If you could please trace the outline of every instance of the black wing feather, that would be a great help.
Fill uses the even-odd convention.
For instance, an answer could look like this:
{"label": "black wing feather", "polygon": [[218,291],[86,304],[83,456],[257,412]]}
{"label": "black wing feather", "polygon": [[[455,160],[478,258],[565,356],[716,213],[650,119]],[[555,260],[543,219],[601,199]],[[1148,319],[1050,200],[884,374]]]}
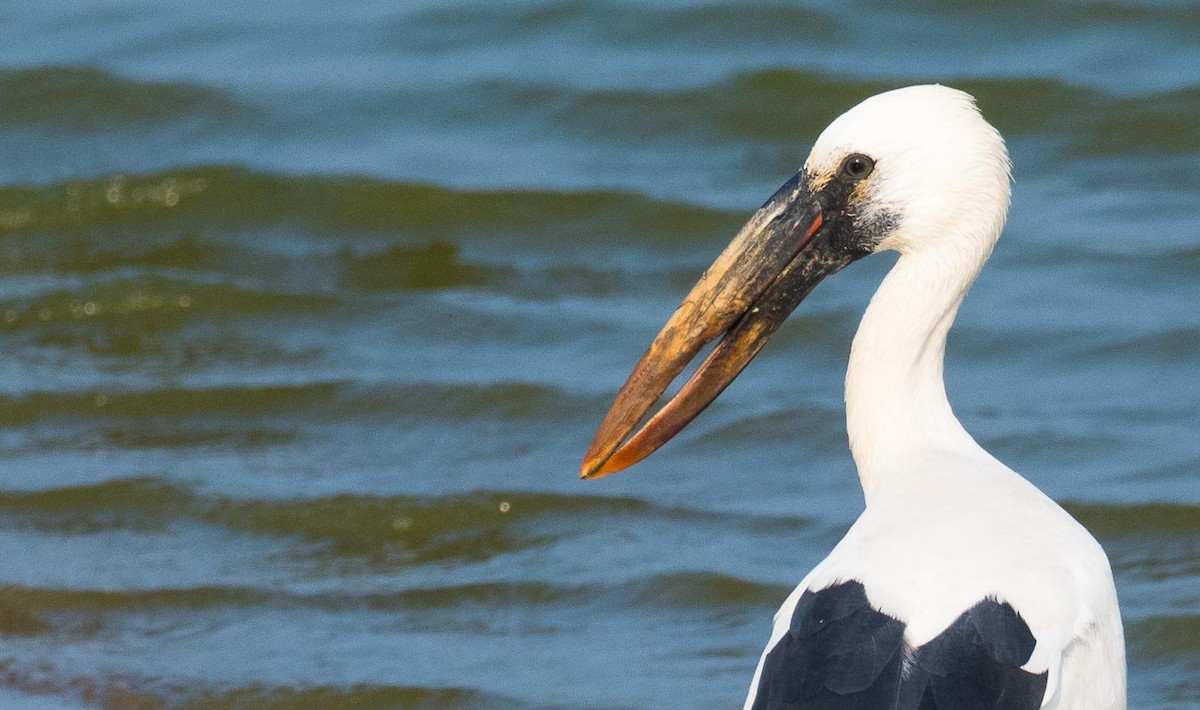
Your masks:
{"label": "black wing feather", "polygon": [[816,592],[806,591],[796,605],[789,631],[766,656],[753,710],[852,710],[856,708],[887,708],[893,705],[898,689],[903,658],[903,623],[870,607],[862,583],[851,581]]}
{"label": "black wing feather", "polygon": [[1010,605],[987,599],[964,612],[947,630],[912,653],[909,676],[904,681],[899,708],[918,710],[948,710],[952,708],[978,708],[982,710],[1037,710],[1041,705],[1047,682],[1047,673],[1035,674],[1020,669],[1033,653],[1036,642],[1027,625]]}
{"label": "black wing feather", "polygon": [[1047,673],[1033,674],[1020,669],[1031,655],[1036,642],[1027,625],[1010,605],[987,598],[966,611],[938,636],[916,650],[907,649],[903,643],[904,623],[871,607],[862,583],[850,580],[815,592],[805,591],[794,610],[789,630],[766,656],[752,710],[1037,710],[1045,693]]}

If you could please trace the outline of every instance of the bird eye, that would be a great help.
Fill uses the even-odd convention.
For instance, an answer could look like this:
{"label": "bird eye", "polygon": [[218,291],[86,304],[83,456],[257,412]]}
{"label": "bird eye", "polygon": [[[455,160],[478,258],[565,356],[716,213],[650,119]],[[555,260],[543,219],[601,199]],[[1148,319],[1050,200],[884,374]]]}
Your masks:
{"label": "bird eye", "polygon": [[854,180],[860,180],[868,176],[873,170],[875,163],[870,157],[860,154],[852,154],[843,160],[840,170],[842,175]]}

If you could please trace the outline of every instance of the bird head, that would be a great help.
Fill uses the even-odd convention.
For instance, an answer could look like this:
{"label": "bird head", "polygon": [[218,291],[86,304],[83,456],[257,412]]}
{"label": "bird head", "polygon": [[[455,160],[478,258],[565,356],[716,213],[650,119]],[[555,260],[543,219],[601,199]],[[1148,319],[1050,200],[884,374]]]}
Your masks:
{"label": "bird head", "polygon": [[843,200],[832,207],[851,222],[844,231],[862,241],[861,247],[871,251],[892,250],[907,254],[944,238],[963,242],[978,238],[974,233],[963,236],[965,224],[980,232],[978,239],[999,235],[1010,201],[1010,163],[1002,136],[980,114],[973,99],[968,93],[938,85],[921,85],[890,91],[868,98],[833,121],[816,140],[802,171],[816,192],[827,191]]}
{"label": "bird head", "polygon": [[[594,478],[621,470],[645,458],[682,429],[724,390],[765,344],[766,340],[820,281],[863,256],[886,249],[904,253],[943,248],[976,250],[985,258],[1000,231],[1009,202],[1009,162],[1002,138],[980,115],[970,94],[933,84],[903,88],[868,98],[836,119],[817,139],[803,168],[758,209],[692,289],[641,358],[614,401],[582,462],[581,477]],[[719,341],[675,396],[637,428],[670,384],[705,347],[720,336]]]}

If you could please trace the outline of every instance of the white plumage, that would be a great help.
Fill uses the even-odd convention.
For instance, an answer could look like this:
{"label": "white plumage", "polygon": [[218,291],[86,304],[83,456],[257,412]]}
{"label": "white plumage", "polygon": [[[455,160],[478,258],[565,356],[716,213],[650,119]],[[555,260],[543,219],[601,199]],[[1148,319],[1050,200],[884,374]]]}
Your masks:
{"label": "white plumage", "polygon": [[[1024,670],[1049,673],[1043,708],[1058,710],[1116,710],[1125,707],[1125,665],[1122,627],[1109,562],[1097,541],[1062,508],[979,446],[955,418],[946,396],[942,371],[946,337],[959,305],[1000,235],[1009,202],[1009,160],[1001,137],[980,116],[969,95],[941,86],[919,86],[888,92],[864,101],[831,124],[816,142],[806,167],[815,174],[830,173],[846,153],[863,153],[876,158],[871,204],[899,211],[900,225],[878,246],[901,254],[871,301],[853,342],[846,381],[847,428],[866,501],[865,511],[832,553],[801,582],[777,615],[769,650],[785,633],[800,594],[846,580],[861,580],[873,607],[906,623],[904,641],[913,648],[926,644],[975,603],[987,597],[1010,603],[1026,622],[1038,643]],[[745,706],[754,704],[758,673]]]}

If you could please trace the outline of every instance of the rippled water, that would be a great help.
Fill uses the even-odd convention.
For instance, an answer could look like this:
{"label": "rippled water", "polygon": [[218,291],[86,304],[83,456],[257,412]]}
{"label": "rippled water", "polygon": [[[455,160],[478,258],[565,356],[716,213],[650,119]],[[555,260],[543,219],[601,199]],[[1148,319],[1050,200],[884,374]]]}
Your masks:
{"label": "rippled water", "polygon": [[0,8],[0,679],[0,708],[639,708],[732,707],[740,704],[777,605],[855,518],[862,504],[844,436],[840,383],[857,318],[889,259],[866,260],[819,288],[742,377],[691,429],[634,472],[590,484],[576,481],[578,461],[617,386],[680,296],[755,206],[796,170],[818,130],[867,94],[903,84],[937,80],[969,90],[1009,140],[1017,178],[1010,226],[951,334],[947,379],[959,415],[984,445],[1062,502],[1100,538],[1113,560],[1129,641],[1131,707],[1184,709],[1200,704],[1200,127],[1200,14],[1189,2],[925,2],[906,5],[530,0],[507,4],[297,1],[270,11],[235,2],[103,4],[50,0]]}

